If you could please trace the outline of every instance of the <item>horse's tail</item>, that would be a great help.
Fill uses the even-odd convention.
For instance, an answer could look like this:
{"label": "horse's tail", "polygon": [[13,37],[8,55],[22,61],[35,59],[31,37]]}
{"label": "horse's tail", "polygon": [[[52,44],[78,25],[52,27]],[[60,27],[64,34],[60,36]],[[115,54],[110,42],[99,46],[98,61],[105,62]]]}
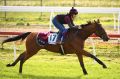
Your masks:
{"label": "horse's tail", "polygon": [[3,46],[4,43],[15,41],[22,39],[22,41],[32,32],[27,32],[25,33],[24,33],[20,35],[13,37],[5,39],[1,44]]}

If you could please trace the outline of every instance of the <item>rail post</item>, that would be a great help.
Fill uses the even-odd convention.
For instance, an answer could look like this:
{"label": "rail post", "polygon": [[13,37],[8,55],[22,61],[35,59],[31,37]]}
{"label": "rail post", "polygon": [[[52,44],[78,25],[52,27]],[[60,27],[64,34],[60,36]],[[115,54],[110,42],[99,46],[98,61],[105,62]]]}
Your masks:
{"label": "rail post", "polygon": [[52,10],[50,17],[49,29],[50,32],[52,28],[52,19],[54,15],[54,12]]}
{"label": "rail post", "polygon": [[[93,39],[93,38],[90,37],[90,40],[92,44],[93,54],[95,57],[96,55],[95,45]],[[95,59],[94,62],[95,63],[96,63]]]}
{"label": "rail post", "polygon": [[15,42],[13,42],[13,46],[14,54],[14,62],[16,59],[16,47]]}

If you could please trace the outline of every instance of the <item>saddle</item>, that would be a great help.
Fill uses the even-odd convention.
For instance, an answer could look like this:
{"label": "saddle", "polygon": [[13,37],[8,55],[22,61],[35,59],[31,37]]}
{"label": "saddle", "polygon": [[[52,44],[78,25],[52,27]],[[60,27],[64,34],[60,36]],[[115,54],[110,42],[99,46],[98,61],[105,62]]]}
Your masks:
{"label": "saddle", "polygon": [[[50,32],[43,33],[43,32],[38,33],[36,39],[37,43],[40,45],[52,44],[56,44],[56,42],[58,35],[59,32],[54,32],[50,31]],[[67,30],[65,30],[62,35],[61,41],[63,41],[67,34]]]}
{"label": "saddle", "polygon": [[[52,31],[45,33],[41,32],[37,34],[36,40],[37,44],[41,46],[42,45],[52,44],[56,44],[57,39],[58,35],[58,32],[50,32]],[[64,55],[64,50],[62,45],[60,45],[61,49],[60,47],[61,53],[60,51],[61,55]],[[67,32],[64,32],[62,38],[61,37],[62,40],[60,41],[63,41],[65,36],[67,35]]]}
{"label": "saddle", "polygon": [[49,32],[45,33],[42,32],[38,33],[38,34],[36,38],[37,43],[40,45],[52,44],[56,44],[56,42],[58,34],[57,32]]}

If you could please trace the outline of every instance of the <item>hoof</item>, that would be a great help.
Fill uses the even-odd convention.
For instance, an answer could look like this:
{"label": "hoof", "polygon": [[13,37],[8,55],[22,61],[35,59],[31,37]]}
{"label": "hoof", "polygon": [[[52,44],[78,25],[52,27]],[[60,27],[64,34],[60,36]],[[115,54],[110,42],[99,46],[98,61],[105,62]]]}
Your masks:
{"label": "hoof", "polygon": [[22,71],[19,71],[19,74],[22,74]]}
{"label": "hoof", "polygon": [[12,65],[10,64],[5,65],[8,67],[9,67]]}
{"label": "hoof", "polygon": [[104,64],[103,68],[107,68],[106,64],[105,66]]}
{"label": "hoof", "polygon": [[84,72],[84,75],[88,75],[88,73],[86,72]]}
{"label": "hoof", "polygon": [[0,48],[2,50],[4,50],[3,46],[2,48]]}
{"label": "hoof", "polygon": [[22,75],[22,72],[19,72],[19,75]]}
{"label": "hoof", "polygon": [[88,73],[84,73],[84,75],[88,75]]}

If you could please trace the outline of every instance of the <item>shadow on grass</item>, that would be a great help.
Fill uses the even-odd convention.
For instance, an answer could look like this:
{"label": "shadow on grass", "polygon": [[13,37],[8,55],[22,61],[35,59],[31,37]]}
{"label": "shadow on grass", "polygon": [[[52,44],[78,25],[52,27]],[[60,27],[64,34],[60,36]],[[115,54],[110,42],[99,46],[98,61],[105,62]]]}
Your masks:
{"label": "shadow on grass", "polygon": [[58,76],[37,76],[25,74],[24,73],[23,78],[27,76],[30,78],[35,79],[81,79],[81,76],[71,77]]}
{"label": "shadow on grass", "polygon": [[33,75],[29,74],[31,75],[25,74],[20,75],[22,74],[20,74],[16,75],[18,74],[14,75],[0,75],[0,78],[5,79],[10,79],[8,78],[13,79],[81,79],[82,76],[71,77],[59,76],[52,76],[46,75],[48,76],[44,76],[38,75],[40,76]]}

